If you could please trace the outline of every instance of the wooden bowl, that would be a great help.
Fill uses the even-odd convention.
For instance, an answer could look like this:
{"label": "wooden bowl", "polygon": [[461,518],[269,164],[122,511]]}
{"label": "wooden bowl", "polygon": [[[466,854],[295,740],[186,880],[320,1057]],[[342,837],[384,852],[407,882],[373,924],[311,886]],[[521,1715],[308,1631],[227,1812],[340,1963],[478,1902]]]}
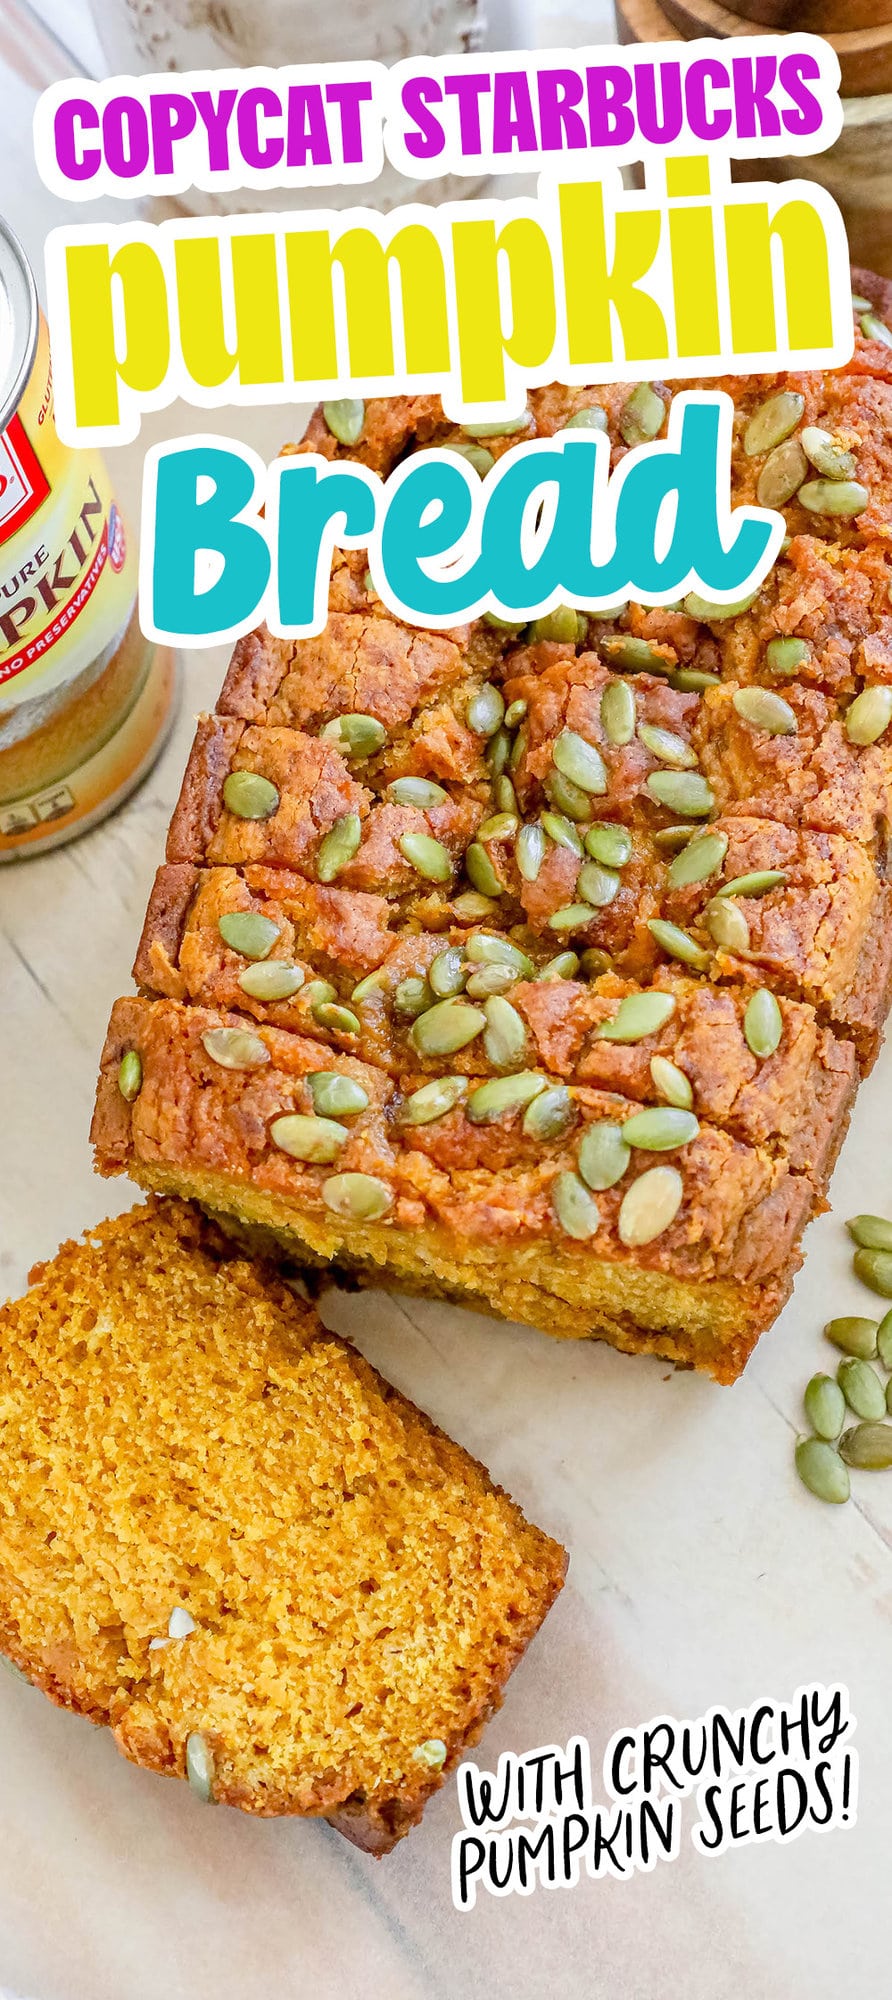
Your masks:
{"label": "wooden bowl", "polygon": [[[890,19],[888,23],[839,32],[828,32],[825,38],[833,48],[840,62],[842,94],[850,97],[892,91],[892,0],[889,0]],[[745,17],[739,8],[735,12],[715,0],[661,0],[661,11],[686,40],[703,36],[723,38],[764,33],[764,24]],[[883,0],[872,0],[875,6],[881,5]]]}
{"label": "wooden bowl", "polygon": [[738,0],[737,13],[762,28],[782,29],[815,32],[827,35],[867,28],[892,22],[892,0]]}

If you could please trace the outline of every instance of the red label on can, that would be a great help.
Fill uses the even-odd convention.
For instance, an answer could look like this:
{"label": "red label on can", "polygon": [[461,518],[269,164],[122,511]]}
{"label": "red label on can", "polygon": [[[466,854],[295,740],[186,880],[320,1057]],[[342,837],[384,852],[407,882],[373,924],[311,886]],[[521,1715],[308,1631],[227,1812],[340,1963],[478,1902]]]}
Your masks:
{"label": "red label on can", "polygon": [[49,483],[19,418],[14,416],[0,438],[0,542],[7,540],[20,530],[42,505],[50,491]]}

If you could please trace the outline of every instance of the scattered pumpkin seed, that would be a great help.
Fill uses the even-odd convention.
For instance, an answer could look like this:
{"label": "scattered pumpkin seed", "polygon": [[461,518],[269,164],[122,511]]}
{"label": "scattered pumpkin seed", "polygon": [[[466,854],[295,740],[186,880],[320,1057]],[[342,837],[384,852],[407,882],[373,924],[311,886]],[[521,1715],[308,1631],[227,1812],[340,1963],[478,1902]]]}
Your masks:
{"label": "scattered pumpkin seed", "polygon": [[667,676],[673,669],[674,662],[657,650],[656,645],[645,639],[628,634],[620,634],[599,639],[598,650],[607,664],[621,671],[634,673],[643,672]]}
{"label": "scattered pumpkin seed", "polygon": [[593,860],[609,868],[622,868],[631,858],[633,847],[632,839],[626,827],[613,822],[599,822],[588,827],[584,836],[585,850]]}
{"label": "scattered pumpkin seed", "polygon": [[518,830],[518,821],[516,815],[500,812],[481,822],[477,830],[478,839],[484,842],[494,840],[513,838]]}
{"label": "scattered pumpkin seed", "polygon": [[855,1357],[848,1357],[838,1364],[837,1379],[847,1403],[857,1417],[867,1421],[880,1421],[886,1415],[886,1402],[884,1386],[870,1361]]}
{"label": "scattered pumpkin seed", "polygon": [[368,1092],[356,1079],[339,1071],[324,1070],[307,1074],[306,1081],[311,1093],[315,1113],[321,1117],[335,1118],[358,1114],[367,1109],[369,1102]]}
{"label": "scattered pumpkin seed", "polygon": [[867,340],[875,340],[888,347],[892,347],[892,333],[886,324],[875,313],[869,312],[861,317],[860,325],[862,334]]}
{"label": "scattered pumpkin seed", "polygon": [[274,1120],[270,1128],[270,1135],[275,1145],[290,1156],[301,1161],[316,1164],[329,1164],[335,1159],[350,1135],[347,1127],[327,1117],[296,1114],[286,1114]]}
{"label": "scattered pumpkin seed", "polygon": [[659,770],[650,773],[645,782],[647,793],[659,804],[682,815],[697,818],[706,817],[715,807],[715,797],[711,788],[701,773],[694,771]]}
{"label": "scattered pumpkin seed", "polygon": [[824,1325],[824,1336],[836,1347],[845,1353],[864,1360],[876,1359],[878,1322],[859,1316],[848,1315],[835,1318]]}
{"label": "scattered pumpkin seed", "polygon": [[528,731],[524,723],[515,733],[513,741],[506,731],[506,736],[509,746],[509,754],[508,761],[511,772],[516,772],[526,754],[528,743]]}
{"label": "scattered pumpkin seed", "polygon": [[407,977],[398,984],[394,992],[393,1003],[396,1012],[405,1017],[415,1019],[431,1006],[431,992],[426,979],[418,975]]}
{"label": "scattered pumpkin seed", "polygon": [[562,1136],[570,1129],[575,1115],[573,1101],[566,1085],[558,1084],[544,1089],[535,1096],[527,1107],[521,1124],[525,1136],[538,1142],[549,1141]]}
{"label": "scattered pumpkin seed", "polygon": [[566,950],[553,956],[539,971],[537,976],[539,981],[550,981],[574,978],[580,967],[580,958],[573,950]]}
{"label": "scattered pumpkin seed", "polygon": [[761,507],[780,508],[793,498],[808,475],[808,461],[800,440],[790,437],[771,451],[760,471],[756,489],[756,496]]}
{"label": "scattered pumpkin seed", "polygon": [[620,1241],[628,1248],[642,1247],[652,1241],[670,1227],[678,1212],[683,1198],[683,1180],[677,1169],[669,1166],[659,1166],[647,1170],[631,1184],[622,1201],[617,1222]]}
{"label": "scattered pumpkin seed", "polygon": [[512,1075],[491,1079],[471,1091],[467,1103],[467,1114],[471,1123],[479,1125],[489,1123],[530,1103],[545,1089],[547,1079],[540,1072],[522,1071]]}
{"label": "scattered pumpkin seed", "polygon": [[491,682],[485,682],[471,697],[467,705],[466,717],[469,728],[477,735],[490,739],[502,724],[505,711],[505,702],[500,692]]}
{"label": "scattered pumpkin seed", "polygon": [[387,788],[387,796],[398,805],[418,808],[423,811],[446,802],[450,796],[446,789],[433,781],[423,778],[411,776],[406,776],[394,780]]}
{"label": "scattered pumpkin seed", "polygon": [[801,444],[806,457],[822,476],[831,480],[848,480],[853,478],[857,469],[857,463],[854,454],[837,443],[831,433],[817,426],[806,426],[801,433]]}
{"label": "scattered pumpkin seed", "polygon": [[856,1275],[872,1290],[880,1296],[892,1298],[892,1252],[872,1249],[861,1248],[856,1251],[853,1261],[853,1265]]}
{"label": "scattered pumpkin seed", "polygon": [[783,1019],[780,1007],[773,993],[763,987],[753,993],[746,1006],[743,1025],[745,1039],[752,1053],[759,1059],[766,1059],[777,1051],[783,1032]]}
{"label": "scattered pumpkin seed", "polygon": [[762,870],[732,878],[721,886],[716,892],[718,897],[725,898],[736,895],[751,897],[758,897],[786,884],[789,879],[785,870]]}
{"label": "scattered pumpkin seed", "polygon": [[702,832],[702,828],[692,824],[679,824],[656,830],[653,835],[654,845],[661,851],[677,853],[690,842],[695,835]]}
{"label": "scattered pumpkin seed", "polygon": [[662,1055],[654,1055],[650,1060],[649,1068],[653,1084],[659,1095],[666,1103],[681,1110],[690,1111],[693,1103],[693,1090],[690,1080],[683,1070],[670,1059]]}
{"label": "scattered pumpkin seed", "polygon": [[447,448],[461,456],[471,465],[481,478],[493,467],[496,461],[492,453],[483,446],[472,442],[466,443],[451,440]]}
{"label": "scattered pumpkin seed", "polygon": [[798,722],[794,711],[784,699],[772,690],[753,686],[736,689],[731,697],[737,714],[751,726],[772,735],[785,735],[798,733]]}
{"label": "scattered pumpkin seed", "polygon": [[667,871],[667,880],[670,887],[676,889],[699,883],[707,879],[721,868],[728,848],[728,836],[722,831],[697,832],[696,838],[689,839],[672,860]]}
{"label": "scattered pumpkin seed", "polygon": [[892,1311],[888,1311],[882,1319],[877,1329],[877,1353],[882,1364],[887,1370],[892,1371]]}
{"label": "scattered pumpkin seed", "polygon": [[497,437],[513,435],[530,427],[530,411],[526,406],[518,416],[476,423],[466,422],[462,427],[469,437]]}
{"label": "scattered pumpkin seed", "polygon": [[787,390],[774,394],[761,404],[751,417],[744,432],[743,447],[747,456],[757,456],[774,448],[793,432],[804,414],[806,399],[798,392]]}
{"label": "scattered pumpkin seed", "polygon": [[872,306],[869,300],[857,294],[852,294],[852,308],[855,313],[867,312],[872,310]]}
{"label": "scattered pumpkin seed", "polygon": [[374,993],[382,991],[388,984],[387,975],[382,967],[362,978],[353,988],[350,995],[351,1001],[355,1004],[361,1004]]}
{"label": "scattered pumpkin seed", "polygon": [[238,770],[228,775],[223,784],[223,801],[228,811],[241,819],[263,821],[275,814],[280,802],[280,795],[275,785],[260,774],[247,770]]}
{"label": "scattered pumpkin seed", "polygon": [[419,832],[410,831],[400,836],[397,844],[405,860],[426,880],[436,882],[450,882],[452,875],[452,859],[446,847],[432,836]]}
{"label": "scattered pumpkin seed", "polygon": [[133,1103],[140,1094],[143,1080],[143,1067],[141,1057],[136,1050],[131,1049],[126,1052],[121,1059],[118,1067],[117,1078],[118,1089],[123,1099],[128,1103]]}
{"label": "scattered pumpkin seed", "polygon": [[447,1754],[447,1745],[440,1739],[428,1738],[413,1753],[414,1759],[431,1769],[440,1769],[444,1765]]}
{"label": "scattered pumpkin seed", "polygon": [[222,915],[218,921],[218,930],[225,944],[242,956],[255,960],[263,960],[267,957],[280,934],[279,926],[270,919],[257,912],[249,911],[234,911]]}
{"label": "scattered pumpkin seed", "polygon": [[193,1731],[187,1736],[185,1748],[185,1759],[186,1777],[191,1788],[204,1803],[212,1803],[215,1770],[213,1753],[204,1736],[199,1731]]}
{"label": "scattered pumpkin seed", "polygon": [[877,741],[885,732],[892,720],[892,687],[875,685],[865,689],[855,697],[846,712],[845,723],[846,734],[849,741],[860,746],[867,746]]}
{"label": "scattered pumpkin seed", "polygon": [[561,815],[543,811],[541,822],[542,827],[547,835],[558,845],[571,851],[581,859],[584,853],[583,841],[572,822]]}
{"label": "scattered pumpkin seed", "polygon": [[604,866],[595,859],[587,861],[580,870],[576,885],[577,893],[595,908],[606,908],[613,902],[621,886],[621,876],[613,869]]}
{"label": "scattered pumpkin seed", "polygon": [[505,726],[510,730],[515,730],[528,712],[528,701],[524,698],[516,698],[510,704],[506,710],[504,718]]}
{"label": "scattered pumpkin seed", "polygon": [[638,728],[638,735],[645,748],[662,763],[675,769],[688,770],[696,766],[697,762],[696,754],[684,738],[662,727],[642,722]]}
{"label": "scattered pumpkin seed", "polygon": [[221,1028],[205,1032],[200,1038],[207,1053],[219,1066],[232,1070],[255,1069],[267,1065],[270,1061],[270,1054],[264,1042],[250,1031],[233,1028]]}
{"label": "scattered pumpkin seed", "polygon": [[573,903],[554,911],[548,920],[549,928],[558,933],[574,931],[585,927],[594,920],[595,912],[593,906],[588,903]]}
{"label": "scattered pumpkin seed", "polygon": [[575,644],[578,636],[577,612],[574,607],[567,605],[559,605],[550,612],[531,622],[529,629],[530,640],[535,643],[546,641]]}
{"label": "scattered pumpkin seed", "polygon": [[750,608],[758,595],[758,589],[743,598],[725,603],[709,600],[694,592],[689,592],[684,601],[684,608],[688,615],[702,621],[711,622],[720,622],[737,616]]}
{"label": "scattered pumpkin seed", "polygon": [[555,741],[552,752],[553,761],[557,771],[587,794],[603,794],[607,789],[607,774],[603,761],[597,748],[576,732],[565,728]]}
{"label": "scattered pumpkin seed", "polygon": [[351,1009],[335,1002],[317,1002],[311,1009],[314,1018],[318,1025],[334,1033],[353,1036],[361,1033],[361,1021]]}
{"label": "scattered pumpkin seed", "polygon": [[466,983],[465,990],[469,997],[476,1000],[507,993],[516,982],[518,976],[508,965],[493,963],[479,966],[469,976]]}
{"label": "scattered pumpkin seed", "polygon": [[462,990],[466,976],[464,946],[451,946],[441,953],[432,961],[428,973],[428,981],[433,992],[439,999],[455,995]]}
{"label": "scattered pumpkin seed", "polygon": [[632,1155],[621,1126],[613,1121],[599,1120],[588,1125],[581,1139],[578,1152],[578,1167],[580,1175],[588,1187],[595,1191],[605,1191],[617,1183],[625,1173]]}
{"label": "scattered pumpkin seed", "polygon": [[464,1047],[486,1028],[486,1017],[482,1010],[471,1006],[458,999],[445,999],[430,1007],[415,1020],[410,1031],[410,1038],[419,1055],[446,1055],[455,1053]]}
{"label": "scattered pumpkin seed", "polygon": [[892,1425],[880,1422],[864,1422],[845,1431],[839,1441],[839,1453],[847,1465],[860,1470],[873,1470],[886,1469],[892,1466]]}
{"label": "scattered pumpkin seed", "polygon": [[425,1125],[436,1121],[450,1113],[467,1093],[467,1078],[451,1076],[433,1079],[416,1090],[405,1099],[400,1109],[399,1118],[401,1123],[411,1125]]}
{"label": "scattered pumpkin seed", "polygon": [[733,900],[723,900],[717,897],[708,903],[704,912],[704,922],[713,941],[720,949],[737,954],[749,953],[751,938],[750,929],[745,914]]}
{"label": "scattered pumpkin seed", "polygon": [[847,1467],[832,1444],[818,1437],[800,1438],[795,1447],[795,1464],[798,1476],[809,1492],[822,1501],[833,1504],[843,1504],[850,1496],[850,1480]]}
{"label": "scattered pumpkin seed", "polygon": [[483,1010],[486,1018],[486,1027],[484,1033],[484,1048],[488,1060],[495,1069],[509,1069],[523,1056],[527,1042],[527,1029],[522,1017],[504,996],[494,994],[485,1001]]}
{"label": "scattered pumpkin seed", "polygon": [[627,995],[621,1000],[616,1014],[597,1029],[597,1038],[623,1043],[634,1043],[656,1032],[666,1024],[676,1011],[676,1002],[673,995],[652,989]]}
{"label": "scattered pumpkin seed", "polygon": [[515,849],[515,856],[519,872],[525,881],[536,882],[546,853],[546,836],[543,826],[535,821],[522,826],[518,834]]}
{"label": "scattered pumpkin seed", "polygon": [[572,782],[557,769],[553,768],[546,774],[543,783],[550,805],[558,810],[560,814],[578,823],[587,821],[591,818],[592,807],[590,794]]}
{"label": "scattered pumpkin seed", "polygon": [[577,428],[604,431],[608,431],[608,419],[605,410],[596,404],[589,406],[582,406],[564,421],[563,428],[573,429]]}
{"label": "scattered pumpkin seed", "polygon": [[516,825],[519,816],[519,809],[517,797],[513,783],[506,772],[495,778],[494,785],[495,802],[501,814],[513,816]]}
{"label": "scattered pumpkin seed", "polygon": [[595,1235],[600,1225],[600,1213],[597,1204],[579,1177],[571,1171],[564,1171],[556,1177],[552,1191],[554,1213],[563,1230],[571,1237],[581,1241],[588,1240]]}
{"label": "scattered pumpkin seed", "polygon": [[669,676],[669,684],[674,690],[701,693],[712,687],[721,685],[721,676],[703,669],[683,668]]}
{"label": "scattered pumpkin seed", "polygon": [[321,739],[335,741],[347,757],[365,759],[380,750],[387,741],[387,733],[383,725],[374,717],[364,713],[344,713],[327,723],[320,732]]}
{"label": "scattered pumpkin seed", "polygon": [[496,897],[502,895],[502,885],[485,847],[476,841],[468,846],[464,859],[465,869],[473,887],[481,893],[490,897]]}
{"label": "scattered pumpkin seed", "polygon": [[798,500],[808,511],[828,516],[853,517],[860,515],[869,506],[870,496],[868,489],[859,482],[851,480],[840,481],[820,479],[807,482],[799,491]]}
{"label": "scattered pumpkin seed", "polygon": [[304,993],[304,1000],[311,1010],[320,1004],[334,1002],[338,999],[335,987],[328,981],[320,979],[313,979],[306,987]]}
{"label": "scattered pumpkin seed", "polygon": [[487,766],[494,781],[504,773],[515,745],[509,732],[502,726],[496,730],[487,743],[484,755]]}
{"label": "scattered pumpkin seed", "polygon": [[765,652],[765,663],[772,672],[787,676],[795,674],[810,656],[810,647],[804,640],[792,637],[776,637],[768,642]]}
{"label": "scattered pumpkin seed", "polygon": [[587,947],[580,954],[580,969],[586,979],[594,980],[610,969],[613,962],[609,953],[602,948],[594,947]]}
{"label": "scattered pumpkin seed", "polygon": [[365,420],[365,405],[362,399],[346,398],[330,400],[323,403],[323,415],[329,431],[339,442],[348,447],[354,446],[360,440]]}
{"label": "scattered pumpkin seed", "polygon": [[632,1115],[623,1125],[623,1137],[628,1146],[650,1151],[672,1150],[689,1144],[699,1133],[699,1122],[691,1111],[667,1105],[646,1108]]}
{"label": "scattered pumpkin seed", "polygon": [[330,1210],[344,1219],[370,1221],[380,1219],[392,1205],[392,1195],[384,1183],[373,1176],[358,1172],[346,1172],[328,1178],[322,1183],[322,1199]]}
{"label": "scattered pumpkin seed", "polygon": [[609,742],[618,747],[627,744],[634,738],[636,722],[636,706],[634,694],[627,682],[613,679],[603,690],[600,705],[600,721]]}
{"label": "scattered pumpkin seed", "polygon": [[533,975],[533,965],[526,953],[508,939],[495,934],[477,932],[468,940],[466,949],[468,961],[475,964],[502,964],[511,968],[517,978],[530,979]]}
{"label": "scattered pumpkin seed", "polygon": [[806,1388],[803,1399],[806,1416],[817,1436],[825,1441],[834,1441],[839,1438],[845,1421],[846,1400],[837,1380],[824,1373],[819,1373],[812,1377]]}
{"label": "scattered pumpkin seed", "polygon": [[334,880],[356,855],[361,842],[361,823],[358,813],[349,813],[339,817],[319,846],[316,861],[317,876],[320,882],[327,884]]}
{"label": "scattered pumpkin seed", "polygon": [[647,927],[657,943],[668,955],[698,971],[706,971],[710,962],[710,953],[698,944],[688,932],[671,922],[660,919],[649,919]]}
{"label": "scattered pumpkin seed", "polygon": [[463,923],[470,923],[482,921],[492,917],[496,913],[498,905],[495,900],[474,890],[461,892],[452,902],[453,914]]}
{"label": "scattered pumpkin seed", "polygon": [[641,383],[635,387],[623,405],[619,414],[618,427],[624,442],[631,447],[655,439],[661,429],[666,415],[666,408],[662,400],[650,383]]}

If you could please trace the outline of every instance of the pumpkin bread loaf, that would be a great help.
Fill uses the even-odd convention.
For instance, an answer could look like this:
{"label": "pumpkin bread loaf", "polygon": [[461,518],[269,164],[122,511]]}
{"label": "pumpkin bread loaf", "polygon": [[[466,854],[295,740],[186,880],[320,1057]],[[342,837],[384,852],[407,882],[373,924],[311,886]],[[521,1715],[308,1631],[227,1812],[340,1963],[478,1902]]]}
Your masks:
{"label": "pumpkin bread loaf", "polygon": [[57,1703],[112,1727],[119,1749],[139,1766],[190,1779],[202,1795],[256,1814],[322,1815],[358,1845],[383,1854],[420,1819],[425,1803],[501,1702],[505,1683],[563,1584],[565,1551],[529,1523],[483,1469],[332,1334],[270,1269],[248,1260],[192,1205],[153,1202],[101,1227],[35,1271],[26,1297],[0,1309],[4,1504],[0,1512],[0,1649]]}

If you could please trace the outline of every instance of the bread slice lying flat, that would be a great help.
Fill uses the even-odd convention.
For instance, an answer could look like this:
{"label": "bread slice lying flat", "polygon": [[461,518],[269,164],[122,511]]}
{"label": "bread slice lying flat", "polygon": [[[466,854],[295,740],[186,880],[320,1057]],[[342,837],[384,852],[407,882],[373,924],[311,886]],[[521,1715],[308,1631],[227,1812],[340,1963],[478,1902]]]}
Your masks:
{"label": "bread slice lying flat", "polygon": [[0,1311],[0,1649],[56,1702],[111,1727],[121,1751],[140,1766],[190,1779],[203,1794],[255,1814],[323,1815],[360,1846],[383,1854],[420,1818],[425,1802],[500,1704],[505,1683],[563,1584],[565,1551],[532,1525],[468,1455],[382,1379],[268,1269],[247,1259],[191,1206],[162,1200],[106,1223],[32,1274],[32,1290]]}

